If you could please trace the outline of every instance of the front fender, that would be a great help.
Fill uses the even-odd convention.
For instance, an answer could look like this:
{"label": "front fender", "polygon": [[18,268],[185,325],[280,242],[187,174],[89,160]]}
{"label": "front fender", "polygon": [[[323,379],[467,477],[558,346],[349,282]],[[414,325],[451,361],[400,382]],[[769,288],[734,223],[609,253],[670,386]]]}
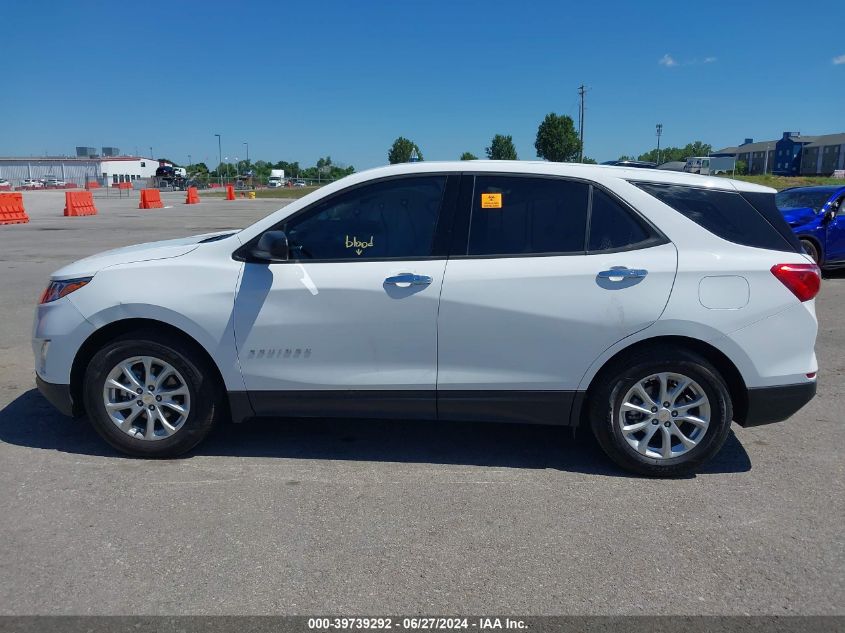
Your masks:
{"label": "front fender", "polygon": [[228,257],[195,257],[196,251],[177,259],[140,262],[112,267],[99,272],[87,287],[69,297],[82,315],[98,330],[113,323],[128,319],[146,319],[167,324],[186,333],[202,346],[218,366],[227,389],[241,391],[245,388],[236,353],[233,314],[235,292],[242,265]]}

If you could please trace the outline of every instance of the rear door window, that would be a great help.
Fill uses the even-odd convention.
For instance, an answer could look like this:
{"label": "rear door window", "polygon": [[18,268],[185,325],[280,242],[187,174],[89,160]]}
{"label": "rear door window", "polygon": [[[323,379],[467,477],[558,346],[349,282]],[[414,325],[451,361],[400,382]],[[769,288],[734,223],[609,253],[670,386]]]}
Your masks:
{"label": "rear door window", "polygon": [[467,254],[471,256],[568,254],[584,252],[589,196],[589,184],[563,179],[523,176],[480,175],[475,178]]}

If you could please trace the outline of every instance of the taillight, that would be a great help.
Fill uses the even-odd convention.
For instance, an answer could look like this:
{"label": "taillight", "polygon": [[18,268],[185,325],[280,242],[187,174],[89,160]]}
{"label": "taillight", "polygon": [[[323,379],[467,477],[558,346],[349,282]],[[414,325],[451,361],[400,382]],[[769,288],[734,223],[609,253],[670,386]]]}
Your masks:
{"label": "taillight", "polygon": [[802,302],[813,299],[819,292],[821,280],[820,268],[815,264],[806,263],[802,264],[775,264],[771,269],[772,274],[780,281]]}

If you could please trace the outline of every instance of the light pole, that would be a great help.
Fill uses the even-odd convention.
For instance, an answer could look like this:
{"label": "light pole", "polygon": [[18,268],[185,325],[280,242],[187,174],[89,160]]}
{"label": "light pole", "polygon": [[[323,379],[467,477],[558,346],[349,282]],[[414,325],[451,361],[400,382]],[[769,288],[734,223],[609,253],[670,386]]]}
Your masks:
{"label": "light pole", "polygon": [[192,159],[191,154],[188,154],[189,162],[189,171],[192,166]]}
{"label": "light pole", "polygon": [[154,161],[154,157],[153,150],[152,146],[149,147],[150,152],[150,156]]}
{"label": "light pole", "polygon": [[222,187],[222,176],[220,167],[222,164],[222,155],[221,134],[214,134],[218,139],[218,145],[219,161],[217,170],[218,172],[219,183],[220,183]]}
{"label": "light pole", "polygon": [[660,165],[660,139],[662,135],[663,125],[662,123],[656,124],[657,148],[657,164]]}
{"label": "light pole", "polygon": [[246,147],[246,161],[249,166],[249,146],[248,142],[243,142],[243,146],[244,144]]}

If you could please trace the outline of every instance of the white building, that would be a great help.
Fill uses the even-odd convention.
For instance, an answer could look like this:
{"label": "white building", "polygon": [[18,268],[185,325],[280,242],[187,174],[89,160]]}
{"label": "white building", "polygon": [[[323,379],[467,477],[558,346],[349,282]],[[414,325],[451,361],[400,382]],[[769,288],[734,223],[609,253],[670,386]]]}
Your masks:
{"label": "white building", "polygon": [[19,186],[24,179],[41,179],[49,175],[54,176],[68,183],[74,183],[84,187],[86,181],[97,181],[101,186],[146,179],[154,176],[159,163],[156,159],[128,156],[90,158],[62,157],[0,158],[0,177],[9,181],[13,186]]}

